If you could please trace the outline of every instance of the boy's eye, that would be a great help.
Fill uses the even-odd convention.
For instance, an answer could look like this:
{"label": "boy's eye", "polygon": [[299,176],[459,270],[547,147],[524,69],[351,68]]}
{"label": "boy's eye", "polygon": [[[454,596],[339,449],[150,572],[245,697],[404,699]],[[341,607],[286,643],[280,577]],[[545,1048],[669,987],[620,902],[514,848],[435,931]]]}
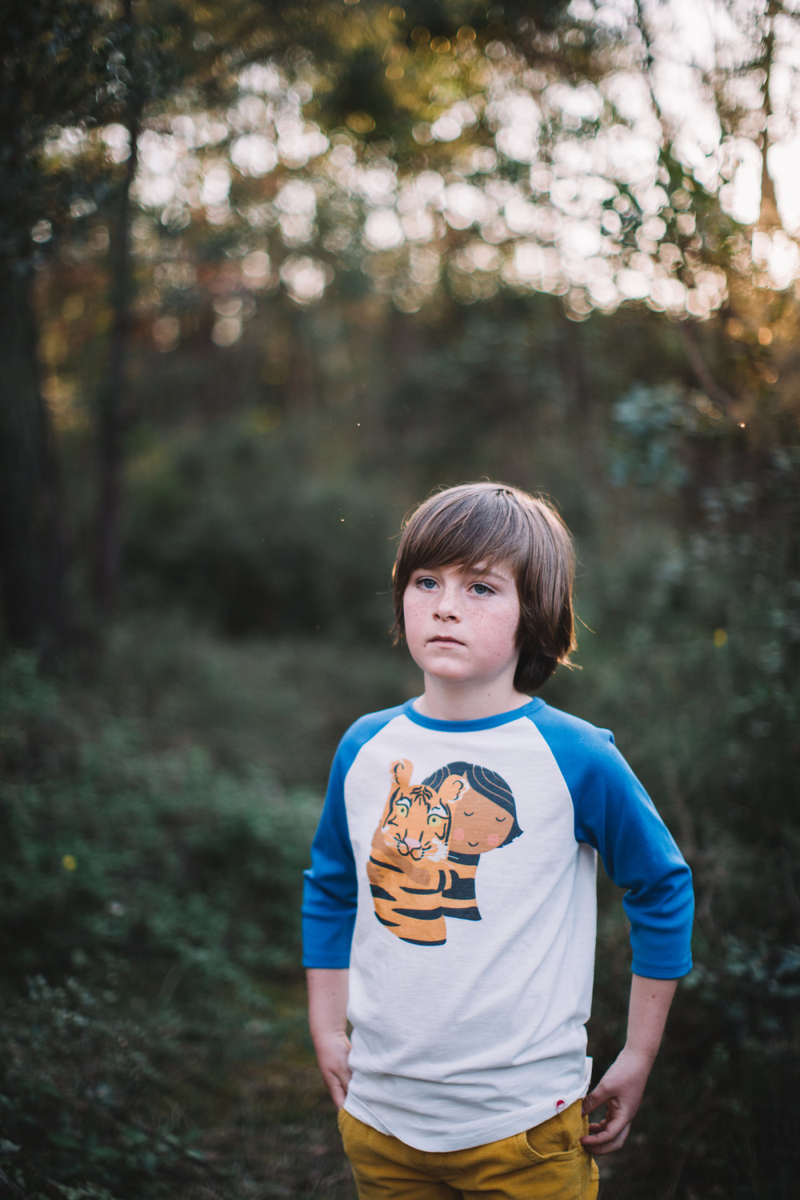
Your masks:
{"label": "boy's eye", "polygon": [[432,590],[436,587],[436,582],[433,578],[427,577],[423,577],[417,580],[417,586],[425,590]]}
{"label": "boy's eye", "polygon": [[473,591],[479,595],[489,595],[494,594],[492,588],[488,585],[477,581],[473,586]]}

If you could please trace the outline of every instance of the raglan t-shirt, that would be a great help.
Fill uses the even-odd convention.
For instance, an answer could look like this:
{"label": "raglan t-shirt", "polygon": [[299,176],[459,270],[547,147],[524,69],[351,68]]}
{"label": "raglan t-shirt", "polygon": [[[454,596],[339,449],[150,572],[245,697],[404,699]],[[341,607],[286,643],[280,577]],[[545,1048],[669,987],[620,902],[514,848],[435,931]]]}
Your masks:
{"label": "raglan t-shirt", "polygon": [[591,1077],[584,1026],[590,1014],[596,930],[596,859],[598,851],[611,878],[626,890],[622,901],[629,920],[634,972],[651,978],[675,978],[689,972],[693,900],[690,871],[646,792],[614,745],[612,735],[537,700],[483,721],[445,722],[420,715],[411,703],[363,717],[345,734],[337,752],[305,882],[304,959],[306,967],[349,968],[348,1016],[353,1028],[346,1110],[367,1124],[420,1150],[449,1151],[479,1145],[532,1128],[585,1094]]}

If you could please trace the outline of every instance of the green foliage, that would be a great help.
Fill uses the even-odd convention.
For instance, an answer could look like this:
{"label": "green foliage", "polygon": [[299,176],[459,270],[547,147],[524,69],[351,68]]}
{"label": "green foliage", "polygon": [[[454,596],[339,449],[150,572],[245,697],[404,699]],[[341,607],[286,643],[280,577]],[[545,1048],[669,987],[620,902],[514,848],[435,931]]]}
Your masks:
{"label": "green foliage", "polygon": [[[164,641],[177,642],[175,621],[137,672],[125,662],[125,639],[108,657],[119,714],[102,699],[105,680],[96,677],[91,693],[40,678],[31,655],[10,655],[0,665],[0,715],[3,779],[0,833],[4,850],[0,871],[0,947],[4,968],[0,996],[4,1017],[0,1041],[0,1130],[8,1157],[7,1173],[29,1196],[144,1199],[178,1194],[189,1197],[211,1180],[221,1188],[230,1165],[216,1173],[198,1147],[203,1103],[221,1104],[228,1076],[240,1061],[267,1060],[284,1036],[296,1040],[296,1017],[280,1015],[265,987],[297,970],[301,881],[320,804],[304,792],[285,793],[262,761],[247,763],[231,751],[231,767],[224,770],[198,742],[181,744],[183,726],[145,719],[165,670],[182,657],[180,644],[169,659]],[[214,719],[201,705],[194,710],[195,721]]]}
{"label": "green foliage", "polygon": [[[20,1182],[32,1191],[46,1185],[57,1197],[103,1199],[130,1194],[145,1196],[158,1195],[158,1178],[171,1176],[187,1148],[169,1131],[153,1133],[143,1126],[136,1094],[159,1077],[153,1056],[154,1033],[119,1012],[119,997],[106,990],[102,998],[70,978],[63,987],[50,987],[40,975],[30,980],[25,998],[11,998],[6,1007],[2,1038],[3,1068],[0,1095],[0,1119],[4,1130],[14,1135],[17,1152],[11,1160]],[[137,1181],[127,1190],[126,1178]],[[53,1176],[67,1185],[54,1184]]]}
{"label": "green foliage", "polygon": [[686,408],[683,396],[674,384],[657,385],[652,388],[635,383],[614,406],[614,417],[624,436],[627,452],[622,452],[617,456],[615,475],[619,482],[633,481],[640,484],[655,485],[671,490],[688,480],[688,469],[681,460],[686,420]]}
{"label": "green foliage", "polygon": [[41,157],[44,141],[55,125],[73,126],[96,116],[103,103],[106,59],[103,52],[110,47],[100,34],[107,31],[98,6],[81,0],[34,0],[30,4],[3,4],[4,51],[2,83],[0,87],[0,120],[5,131],[0,154],[0,255],[19,272],[31,255],[30,228],[40,218],[60,219],[72,195],[84,188],[71,172],[43,167]]}
{"label": "green foliage", "polygon": [[380,46],[360,46],[340,56],[335,68],[336,76],[331,81],[330,91],[321,98],[319,114],[328,128],[345,127],[352,114],[367,114],[373,125],[373,129],[366,129],[362,136],[369,140],[407,134],[409,115],[399,112],[387,87]]}
{"label": "green foliage", "polygon": [[506,28],[510,35],[524,31],[527,26],[518,24],[526,19],[545,29],[555,28],[563,19],[570,0],[514,0],[510,3],[496,6],[473,0],[410,0],[403,8],[405,15],[401,23],[409,32],[420,26],[428,29],[432,36],[446,36],[452,39],[461,25],[472,25],[480,35],[485,35],[488,24],[490,36],[495,36]]}
{"label": "green foliage", "polygon": [[[200,745],[152,752],[133,723],[107,717],[92,731],[54,703],[51,689],[43,686],[39,697],[31,661],[13,657],[3,668],[7,781],[2,812],[4,854],[0,869],[3,916],[0,948],[7,973],[56,972],[109,955],[123,956],[132,972],[139,962],[163,962],[175,970],[187,997],[202,1000],[204,989],[225,982],[242,985],[244,970],[263,971],[293,962],[297,953],[298,887],[318,809],[304,794],[285,795],[269,772],[256,765],[237,777],[214,766]],[[29,714],[39,698],[42,709]]]}
{"label": "green foliage", "polygon": [[[674,503],[654,481],[652,507],[641,490],[628,489],[617,496],[627,511],[605,512],[613,558],[599,545],[586,561],[580,610],[589,628],[579,637],[581,673],[556,677],[550,699],[614,730],[617,742],[655,799],[693,868],[697,900],[693,974],[683,983],[629,1152],[614,1165],[609,1184],[613,1197],[713,1195],[717,1187],[740,1200],[790,1194],[798,1165],[798,1150],[788,1131],[798,1108],[795,1095],[800,1049],[797,997],[800,993],[800,910],[796,864],[800,825],[795,805],[798,753],[800,624],[797,619],[798,567],[797,459],[787,447],[760,476],[759,485],[708,479],[695,529],[682,534],[665,519]],[[601,916],[595,1013],[590,1032],[599,1072],[614,1058],[620,1044],[627,947],[615,890],[603,885],[607,916]],[[720,474],[739,472],[735,464],[709,460]]]}
{"label": "green foliage", "polygon": [[263,639],[256,637],[222,640],[211,631],[199,627],[177,611],[167,615],[152,609],[119,622],[110,630],[103,657],[96,670],[92,692],[95,706],[100,696],[117,718],[140,728],[161,746],[202,745],[213,762],[238,776],[256,766],[267,769],[290,788],[302,787],[322,791],[341,732],[360,715],[391,705],[418,689],[417,672],[403,650],[335,642],[329,637]]}
{"label": "green foliage", "polygon": [[379,491],[324,469],[319,475],[303,469],[302,450],[278,433],[262,433],[231,423],[199,436],[177,437],[134,465],[128,554],[131,570],[159,581],[166,593],[226,631],[240,634],[259,629],[273,634],[294,631],[374,636],[385,633],[393,618],[386,594],[392,555],[389,538],[395,529]]}

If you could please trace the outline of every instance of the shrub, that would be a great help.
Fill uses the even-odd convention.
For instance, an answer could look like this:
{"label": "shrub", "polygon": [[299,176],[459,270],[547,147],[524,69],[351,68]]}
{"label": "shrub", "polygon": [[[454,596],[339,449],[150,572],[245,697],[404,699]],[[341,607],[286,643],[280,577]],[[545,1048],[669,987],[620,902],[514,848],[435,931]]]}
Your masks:
{"label": "shrub", "polygon": [[15,658],[0,668],[0,688],[4,695],[8,778],[0,818],[5,851],[0,862],[0,948],[7,972],[62,971],[78,958],[112,952],[133,963],[140,958],[170,962],[196,978],[232,979],[239,970],[266,970],[292,963],[297,956],[299,884],[319,806],[303,793],[285,794],[272,774],[258,765],[238,776],[215,767],[202,747],[194,745],[154,752],[133,722],[108,717],[90,734],[73,715],[59,710],[50,687],[35,680],[31,663]]}
{"label": "shrub", "polygon": [[196,743],[157,748],[144,721],[118,716],[38,677],[31,655],[15,655],[0,663],[0,695],[4,781],[0,811],[0,953],[2,957],[0,1062],[0,1150],[8,1155],[6,1173],[31,1195],[83,1200],[136,1200],[192,1194],[211,1170],[194,1149],[199,1096],[227,1085],[221,1079],[237,1059],[266,1054],[287,1024],[274,1010],[266,984],[298,968],[300,886],[320,803],[304,792],[286,793],[263,765],[236,772],[223,769]]}
{"label": "shrub", "polygon": [[263,434],[233,423],[204,434],[176,436],[171,443],[160,442],[158,453],[141,456],[131,472],[131,515],[127,536],[127,563],[141,593],[179,601],[226,633],[259,631],[273,634],[291,632],[381,636],[393,620],[387,592],[392,558],[391,536],[396,532],[400,513],[389,513],[387,490],[308,463],[303,452],[278,432]]}

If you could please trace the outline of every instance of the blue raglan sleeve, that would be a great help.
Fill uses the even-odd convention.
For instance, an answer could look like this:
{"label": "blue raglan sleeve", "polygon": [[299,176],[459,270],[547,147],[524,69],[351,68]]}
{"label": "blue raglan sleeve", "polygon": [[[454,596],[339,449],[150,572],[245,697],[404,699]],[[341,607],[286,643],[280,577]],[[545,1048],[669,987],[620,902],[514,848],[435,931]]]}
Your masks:
{"label": "blue raglan sleeve", "polygon": [[694,903],[690,869],[644,788],[614,744],[610,733],[551,709],[540,728],[552,750],[572,796],[575,818],[575,838],[596,848],[611,879],[625,890],[623,905],[629,921],[634,973],[650,978],[677,978],[690,972],[692,965],[690,945]]}
{"label": "blue raglan sleeve", "polygon": [[302,911],[303,949],[303,965],[307,967],[330,968],[348,968],[357,906],[357,878],[344,801],[344,783],[347,763],[345,750],[340,746],[333,763],[321,818],[311,848],[311,866],[304,874],[304,897]]}

